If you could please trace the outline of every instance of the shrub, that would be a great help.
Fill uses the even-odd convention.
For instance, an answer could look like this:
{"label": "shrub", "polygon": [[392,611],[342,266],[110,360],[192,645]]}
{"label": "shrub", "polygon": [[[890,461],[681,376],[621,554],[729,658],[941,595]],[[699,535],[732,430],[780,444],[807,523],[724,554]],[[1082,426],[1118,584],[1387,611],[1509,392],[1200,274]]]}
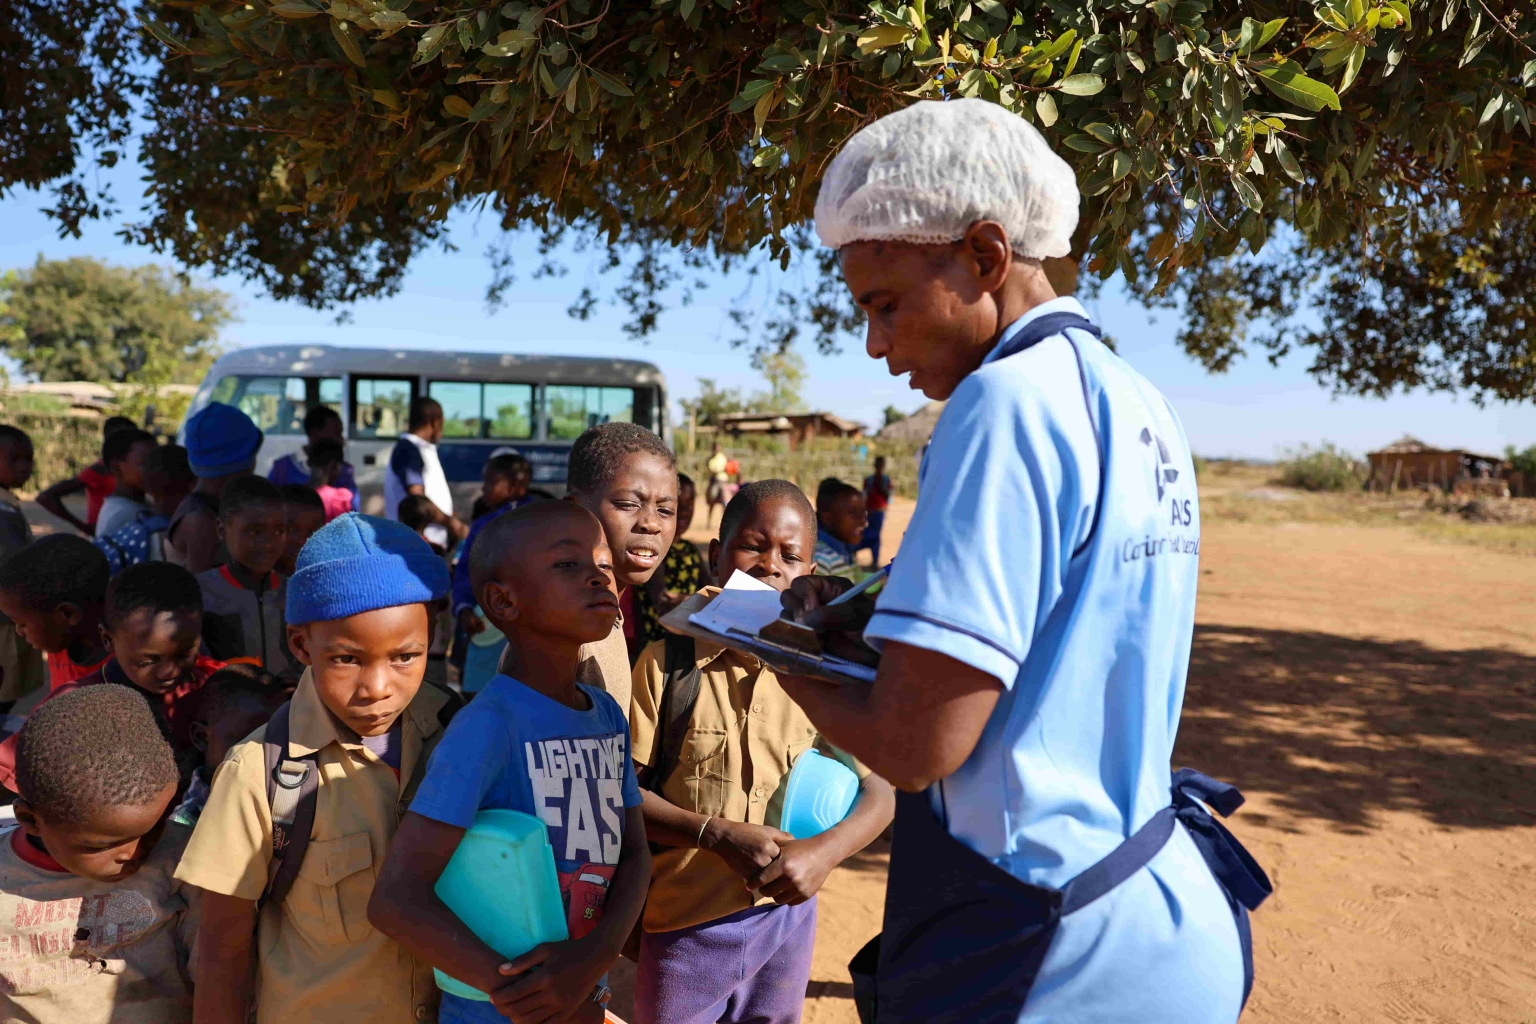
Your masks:
{"label": "shrub", "polygon": [[1339,491],[1360,486],[1366,477],[1366,466],[1351,455],[1329,442],[1323,442],[1317,449],[1304,444],[1297,448],[1284,450],[1280,467],[1280,481],[1283,485],[1314,491]]}

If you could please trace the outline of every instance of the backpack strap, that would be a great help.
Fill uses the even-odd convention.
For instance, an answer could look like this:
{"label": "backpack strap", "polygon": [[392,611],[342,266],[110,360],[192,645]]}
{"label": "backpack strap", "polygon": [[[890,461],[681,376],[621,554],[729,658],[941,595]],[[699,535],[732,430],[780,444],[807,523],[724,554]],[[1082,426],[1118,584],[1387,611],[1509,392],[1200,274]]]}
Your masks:
{"label": "backpack strap", "polygon": [[646,767],[641,783],[644,788],[659,793],[667,779],[679,763],[684,737],[701,689],[702,675],[697,665],[695,643],[693,637],[669,632],[665,637],[664,676],[654,749],[656,753],[655,763]]}
{"label": "backpack strap", "polygon": [[262,905],[282,902],[292,887],[304,858],[313,828],[320,768],[315,751],[298,759],[289,758],[289,723],[291,703],[284,703],[273,715],[265,730],[263,744],[268,797],[273,829],[273,848],[266,889],[260,901]]}

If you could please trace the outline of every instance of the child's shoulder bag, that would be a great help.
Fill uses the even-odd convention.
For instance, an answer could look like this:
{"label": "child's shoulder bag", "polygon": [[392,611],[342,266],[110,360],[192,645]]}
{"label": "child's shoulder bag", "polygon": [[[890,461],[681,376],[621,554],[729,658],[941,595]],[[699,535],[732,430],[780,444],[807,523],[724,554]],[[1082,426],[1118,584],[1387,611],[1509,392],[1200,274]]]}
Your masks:
{"label": "child's shoulder bag", "polygon": [[[263,743],[267,797],[273,825],[273,845],[267,887],[258,905],[280,904],[290,891],[297,876],[310,840],[314,821],[319,776],[318,751],[294,759],[288,756],[290,702],[285,702],[273,715],[266,727]],[[463,698],[447,688],[424,680],[423,685],[437,686],[450,700],[438,711],[439,731],[426,740],[403,795],[403,802],[408,805],[423,778],[431,753],[444,734],[453,717],[464,705]]]}

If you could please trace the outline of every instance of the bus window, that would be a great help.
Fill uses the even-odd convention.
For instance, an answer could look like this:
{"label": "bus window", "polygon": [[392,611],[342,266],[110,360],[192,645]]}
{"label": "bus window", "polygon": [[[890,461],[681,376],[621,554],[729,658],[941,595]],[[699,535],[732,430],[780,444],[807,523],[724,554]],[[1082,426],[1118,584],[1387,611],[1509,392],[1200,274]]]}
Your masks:
{"label": "bus window", "polygon": [[325,405],[340,412],[341,379],[285,376],[226,376],[217,381],[210,400],[238,407],[268,436],[303,436],[303,421],[307,412],[318,405]]}
{"label": "bus window", "polygon": [[528,439],[533,437],[533,386],[525,384],[499,384],[487,383],[484,387],[483,405],[488,437],[498,439]]}
{"label": "bus window", "polygon": [[382,439],[398,437],[407,428],[410,405],[414,397],[415,383],[409,379],[352,377],[352,400],[353,419],[351,435],[354,439]]}
{"label": "bus window", "polygon": [[442,381],[428,383],[428,395],[438,401],[444,408],[444,436],[451,438],[481,438],[523,440],[533,438],[533,385],[515,384]]}
{"label": "bus window", "polygon": [[612,421],[633,422],[634,388],[594,387],[575,385],[547,385],[545,389],[545,407],[548,424],[548,438],[552,440],[573,440],[590,427]]}
{"label": "bus window", "polygon": [[477,383],[445,382],[436,381],[428,384],[428,395],[439,402],[443,409],[444,417],[443,437],[448,438],[478,438],[482,436],[481,399],[482,386]]}

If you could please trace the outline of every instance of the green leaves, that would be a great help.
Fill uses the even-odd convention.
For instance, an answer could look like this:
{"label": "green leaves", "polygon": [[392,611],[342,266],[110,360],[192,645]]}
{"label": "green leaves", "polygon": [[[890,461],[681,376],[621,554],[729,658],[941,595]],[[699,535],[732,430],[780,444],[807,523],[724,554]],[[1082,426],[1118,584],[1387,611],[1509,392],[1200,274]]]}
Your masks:
{"label": "green leaves", "polygon": [[1339,96],[1327,84],[1308,77],[1300,71],[1294,63],[1288,61],[1286,65],[1260,69],[1258,73],[1261,83],[1274,94],[1289,103],[1316,112],[1324,109],[1341,110]]}
{"label": "green leaves", "polygon": [[862,53],[868,54],[902,44],[915,34],[909,26],[885,24],[871,27],[857,37],[856,44]]}
{"label": "green leaves", "polygon": [[333,18],[330,23],[331,32],[348,60],[359,67],[367,66],[361,50],[356,40],[351,34],[350,27],[346,22]]}
{"label": "green leaves", "polygon": [[473,111],[471,105],[463,98],[457,95],[449,95],[443,102],[443,111],[450,116],[466,119],[470,117]]}
{"label": "green leaves", "polygon": [[1064,78],[1053,87],[1072,96],[1095,96],[1105,88],[1105,82],[1100,76],[1093,74],[1075,74]]}

